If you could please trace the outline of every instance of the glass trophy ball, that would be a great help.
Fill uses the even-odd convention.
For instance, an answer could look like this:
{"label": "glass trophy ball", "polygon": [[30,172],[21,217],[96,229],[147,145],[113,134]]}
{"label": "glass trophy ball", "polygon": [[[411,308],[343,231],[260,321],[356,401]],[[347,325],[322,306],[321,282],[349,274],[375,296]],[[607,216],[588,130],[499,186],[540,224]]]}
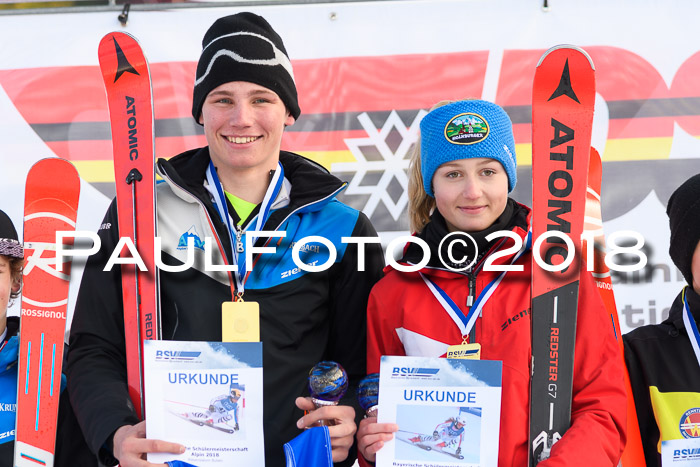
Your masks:
{"label": "glass trophy ball", "polygon": [[379,382],[379,373],[372,373],[361,380],[357,389],[357,395],[360,406],[364,409],[368,416],[376,416],[378,400]]}
{"label": "glass trophy ball", "polygon": [[312,398],[316,401],[330,403],[336,403],[344,396],[348,386],[348,380],[347,373],[341,365],[335,362],[329,361],[322,361],[317,364],[310,370],[309,377],[309,390]]}

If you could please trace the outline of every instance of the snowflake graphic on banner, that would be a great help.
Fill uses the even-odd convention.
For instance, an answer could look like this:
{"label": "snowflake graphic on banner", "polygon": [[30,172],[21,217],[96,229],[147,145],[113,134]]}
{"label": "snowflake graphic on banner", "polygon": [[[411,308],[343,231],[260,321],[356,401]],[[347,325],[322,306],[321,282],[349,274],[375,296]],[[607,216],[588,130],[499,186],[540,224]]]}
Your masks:
{"label": "snowflake graphic on banner", "polygon": [[[362,138],[350,138],[343,140],[357,161],[332,163],[331,172],[349,172],[354,173],[346,191],[346,195],[370,195],[362,210],[370,219],[381,201],[385,206],[395,221],[398,221],[408,202],[407,186],[409,181],[406,172],[409,165],[408,151],[412,145],[417,140],[420,121],[427,112],[423,110],[419,111],[411,124],[407,127],[403,122],[396,111],[392,110],[379,131],[365,111],[359,115],[358,120],[369,137]],[[394,179],[400,184],[402,192],[397,201],[393,199],[388,189]],[[382,160],[368,160],[363,151],[363,147],[373,147],[380,156]],[[402,139],[395,151],[391,149],[388,140],[394,132],[398,132]],[[375,185],[361,185],[369,173],[380,174],[380,178]]]}

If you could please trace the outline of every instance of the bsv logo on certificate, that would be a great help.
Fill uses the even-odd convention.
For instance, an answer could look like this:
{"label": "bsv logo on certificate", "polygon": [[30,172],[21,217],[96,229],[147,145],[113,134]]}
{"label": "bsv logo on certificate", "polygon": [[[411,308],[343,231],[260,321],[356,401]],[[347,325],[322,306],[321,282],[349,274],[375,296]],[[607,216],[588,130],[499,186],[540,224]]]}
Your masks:
{"label": "bsv logo on certificate", "polygon": [[264,465],[262,410],[262,344],[258,342],[194,342],[145,340],[144,347],[145,400],[148,438],[180,443],[187,447],[183,455],[148,453],[148,462],[161,463],[173,460],[180,460],[200,466],[211,465]]}
{"label": "bsv logo on certificate", "polygon": [[700,464],[700,438],[684,438],[682,439],[675,439],[662,441],[662,464],[664,467],[671,466],[696,466]]}
{"label": "bsv logo on certificate", "polygon": [[378,423],[396,423],[400,427],[394,439],[386,444],[377,454],[377,467],[427,467],[450,466],[497,467],[501,396],[502,362],[494,361],[393,356],[385,356],[381,359],[379,389]]}

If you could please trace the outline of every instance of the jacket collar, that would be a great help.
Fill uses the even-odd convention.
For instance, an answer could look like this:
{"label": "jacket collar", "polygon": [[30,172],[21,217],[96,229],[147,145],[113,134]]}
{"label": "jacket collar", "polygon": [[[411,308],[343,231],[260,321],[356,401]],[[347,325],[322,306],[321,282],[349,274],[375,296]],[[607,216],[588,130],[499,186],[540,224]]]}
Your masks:
{"label": "jacket collar", "polygon": [[[484,251],[480,251],[476,262],[470,271],[459,272],[451,270],[444,265],[438,256],[439,241],[443,235],[436,235],[436,231],[446,235],[447,231],[444,220],[436,210],[431,217],[431,220],[421,232],[415,236],[426,242],[430,249],[430,262],[420,271],[426,274],[449,277],[458,274],[465,275],[480,270],[486,257],[496,250],[512,246],[514,242],[510,239],[499,239],[491,243]],[[509,198],[506,211],[511,213],[510,218],[502,219],[500,223],[503,226],[493,230],[511,230],[521,237],[524,243],[529,227],[531,212],[529,208]],[[416,264],[423,258],[423,252],[419,245],[409,242],[399,263]],[[491,229],[486,229],[489,230],[474,234],[477,236],[488,235]],[[500,261],[510,260],[511,256],[503,257]],[[384,271],[386,272],[392,268],[388,265]],[[443,259],[447,256],[443,253]]]}
{"label": "jacket collar", "polygon": [[270,217],[271,225],[276,226],[292,212],[299,210],[303,212],[309,212],[316,211],[334,199],[348,184],[330,174],[324,167],[298,154],[282,151],[279,157],[285,172],[285,177],[290,181],[289,204],[285,207],[274,211]]}
{"label": "jacket collar", "polygon": [[19,343],[17,334],[19,327],[19,317],[7,317],[7,326],[5,340],[0,343],[0,374],[15,365],[17,362],[19,347]]}
{"label": "jacket collar", "polygon": [[[20,318],[17,316],[8,316],[6,322],[6,332],[4,340],[8,340],[12,337],[18,334],[19,328]],[[0,340],[0,345],[2,342]]]}
{"label": "jacket collar", "polygon": [[[285,172],[285,188],[279,195],[288,198],[288,203],[284,202],[278,197],[275,203],[281,207],[272,213],[268,222],[275,227],[293,211],[300,209],[307,211],[317,210],[327,203],[331,201],[348,185],[331,174],[322,166],[300,155],[284,151],[280,151],[280,160]],[[205,187],[206,173],[210,158],[208,146],[182,153],[168,160],[158,159],[158,166],[159,172],[204,202],[208,208],[213,209],[210,195]]]}
{"label": "jacket collar", "polygon": [[[664,322],[672,325],[679,330],[685,330],[685,326],[683,320],[683,308],[684,306],[682,296],[684,292],[680,292],[674,301],[668,318]],[[700,295],[698,295],[690,285],[686,289],[686,296],[691,314],[697,323],[700,323]]]}

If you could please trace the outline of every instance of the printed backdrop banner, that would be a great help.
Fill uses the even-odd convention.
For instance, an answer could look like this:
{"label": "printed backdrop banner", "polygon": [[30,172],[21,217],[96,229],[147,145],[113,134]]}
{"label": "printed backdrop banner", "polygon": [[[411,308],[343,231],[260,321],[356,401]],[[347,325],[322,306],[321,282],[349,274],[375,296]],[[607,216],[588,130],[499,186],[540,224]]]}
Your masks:
{"label": "printed backdrop banner", "polygon": [[[407,231],[407,153],[417,136],[419,118],[438,100],[476,97],[494,101],[505,108],[514,123],[519,182],[513,196],[529,206],[531,198],[531,87],[537,60],[549,47],[566,42],[587,50],[596,65],[597,95],[593,143],[603,157],[602,210],[606,234],[633,229],[644,236],[648,267],[633,273],[612,273],[623,332],[643,324],[661,322],[684,281],[667,255],[669,230],[664,208],[672,191],[691,175],[700,172],[700,80],[700,34],[693,19],[700,17],[700,4],[690,1],[665,2],[648,0],[591,1],[583,3],[554,1],[546,12],[537,1],[497,0],[488,2],[440,0],[287,5],[246,8],[264,16],[282,36],[293,61],[302,115],[286,132],[283,147],[315,159],[350,183],[342,200],[365,212],[386,241]],[[215,19],[241,10],[236,8],[206,8],[130,12],[128,25],[122,28],[115,12],[10,15],[0,16],[0,169],[5,176],[0,188],[1,206],[19,226],[26,173],[34,161],[52,155],[73,161],[84,183],[77,230],[96,230],[115,191],[107,104],[97,61],[97,45],[104,34],[119,29],[138,37],[151,63],[155,105],[157,157],[170,157],[186,149],[206,145],[202,129],[191,116],[192,87],[203,34]],[[72,284],[71,311],[82,269],[77,265]],[[618,260],[636,261],[633,255],[619,255]]]}

